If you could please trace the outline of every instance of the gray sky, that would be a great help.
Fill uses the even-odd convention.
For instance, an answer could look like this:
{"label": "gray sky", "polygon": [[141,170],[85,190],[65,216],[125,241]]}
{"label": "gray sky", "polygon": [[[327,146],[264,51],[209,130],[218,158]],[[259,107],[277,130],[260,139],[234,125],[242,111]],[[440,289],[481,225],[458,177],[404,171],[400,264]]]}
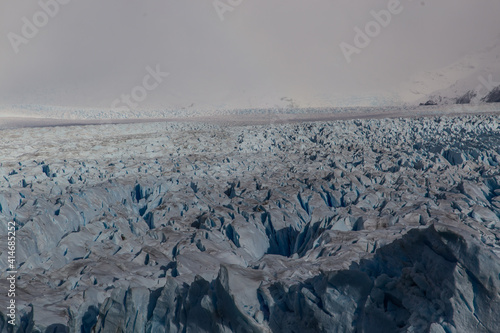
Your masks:
{"label": "gray sky", "polygon": [[[445,66],[488,45],[500,33],[500,0],[401,0],[401,12],[391,17],[391,22],[372,38],[369,45],[353,55],[350,64],[346,60],[338,44],[345,42],[354,46],[355,26],[364,30],[366,24],[374,19],[370,12],[386,9],[390,0],[353,1],[347,0],[245,0],[222,14],[222,21],[211,0],[85,0],[73,0],[62,6],[34,36],[17,43],[18,53],[14,52],[12,35],[23,37],[23,16],[32,24],[36,15],[44,23],[38,1],[0,0],[0,104],[43,104],[77,106],[110,107],[116,99],[143,85],[143,79],[148,73],[145,67],[158,68],[170,74],[138,104],[139,108],[177,108],[192,105],[202,108],[233,107],[263,107],[283,104],[282,97],[292,98],[299,106],[336,105],[357,99],[361,102],[374,99],[381,103],[392,97],[389,92],[415,73]],[[227,5],[231,0],[218,0]],[[40,0],[48,3],[55,0]]]}

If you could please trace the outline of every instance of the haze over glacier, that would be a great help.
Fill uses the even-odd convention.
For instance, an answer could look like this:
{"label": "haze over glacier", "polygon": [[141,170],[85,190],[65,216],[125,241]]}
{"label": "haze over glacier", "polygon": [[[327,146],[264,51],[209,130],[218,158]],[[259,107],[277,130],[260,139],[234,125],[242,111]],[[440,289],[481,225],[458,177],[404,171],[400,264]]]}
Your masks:
{"label": "haze over glacier", "polygon": [[[366,26],[375,21],[372,12],[387,11],[389,1],[378,0],[367,3],[316,1],[314,6],[301,0],[242,1],[224,14],[222,22],[212,1],[195,2],[153,1],[132,2],[91,0],[83,2],[75,1],[60,5],[57,14],[22,43],[9,41],[8,33],[24,38],[23,29],[42,9],[37,2],[0,4],[0,27],[3,37],[0,42],[0,104],[7,106],[23,104],[108,109],[123,94],[130,94],[133,87],[142,84],[148,66],[169,73],[157,88],[148,92],[147,98],[131,109],[157,109],[166,110],[192,109],[197,111],[242,108],[371,106],[394,105],[414,101],[412,86],[402,90],[401,86],[426,72],[435,73],[469,55],[473,56],[498,41],[500,3],[493,1],[472,2],[467,0],[423,1],[400,0],[397,15],[392,15],[389,23],[357,54],[353,54],[351,63],[347,62],[339,45],[343,42],[355,45],[356,28],[366,32]],[[446,88],[456,80],[454,71],[446,71],[444,86],[439,86],[427,79],[418,81],[429,87],[417,89],[420,94]]]}

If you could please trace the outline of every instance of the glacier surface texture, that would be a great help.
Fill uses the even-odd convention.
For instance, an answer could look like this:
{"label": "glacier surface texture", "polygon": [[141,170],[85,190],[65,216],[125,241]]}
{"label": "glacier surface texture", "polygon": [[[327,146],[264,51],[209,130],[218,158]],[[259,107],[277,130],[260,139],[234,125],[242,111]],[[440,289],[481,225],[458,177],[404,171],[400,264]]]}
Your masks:
{"label": "glacier surface texture", "polygon": [[[444,332],[500,332],[500,117],[492,115],[477,116],[375,119],[250,126],[228,126],[198,123],[152,123],[1,130],[0,203],[1,268],[7,267],[6,238],[8,220],[17,222],[17,332]],[[0,332],[8,332],[6,309],[0,308]],[[1,287],[6,286],[7,273],[2,268]],[[0,305],[8,302],[6,293],[1,292]]]}

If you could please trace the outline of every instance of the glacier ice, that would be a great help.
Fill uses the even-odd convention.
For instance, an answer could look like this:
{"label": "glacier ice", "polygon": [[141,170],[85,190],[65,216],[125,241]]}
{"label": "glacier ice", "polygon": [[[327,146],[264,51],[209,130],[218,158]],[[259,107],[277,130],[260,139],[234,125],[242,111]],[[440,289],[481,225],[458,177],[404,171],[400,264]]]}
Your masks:
{"label": "glacier ice", "polygon": [[[500,118],[494,114],[477,116],[373,119],[227,127],[213,123],[151,123],[2,130],[0,177],[0,234],[5,237],[9,219],[17,222],[18,297],[19,331],[118,332],[492,332],[500,331],[500,198]],[[4,309],[0,309],[0,332],[7,331]],[[5,251],[0,256],[1,267],[7,267]],[[4,304],[7,295],[0,294],[0,304]]]}

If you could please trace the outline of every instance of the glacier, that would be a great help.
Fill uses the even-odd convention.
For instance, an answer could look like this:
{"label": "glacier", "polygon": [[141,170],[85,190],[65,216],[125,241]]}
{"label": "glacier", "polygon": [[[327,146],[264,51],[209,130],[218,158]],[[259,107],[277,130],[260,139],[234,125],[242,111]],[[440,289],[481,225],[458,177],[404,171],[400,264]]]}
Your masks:
{"label": "glacier", "polygon": [[[8,220],[17,222],[17,332],[473,332],[499,332],[500,326],[500,119],[498,114],[281,123],[242,126],[200,122],[161,122],[4,129],[0,143],[0,237],[6,238]],[[4,307],[0,311],[0,332],[9,332]],[[6,249],[2,246],[0,256],[1,267],[7,267]],[[7,304],[7,294],[0,293],[0,304]],[[2,287],[8,273],[1,269]]]}

